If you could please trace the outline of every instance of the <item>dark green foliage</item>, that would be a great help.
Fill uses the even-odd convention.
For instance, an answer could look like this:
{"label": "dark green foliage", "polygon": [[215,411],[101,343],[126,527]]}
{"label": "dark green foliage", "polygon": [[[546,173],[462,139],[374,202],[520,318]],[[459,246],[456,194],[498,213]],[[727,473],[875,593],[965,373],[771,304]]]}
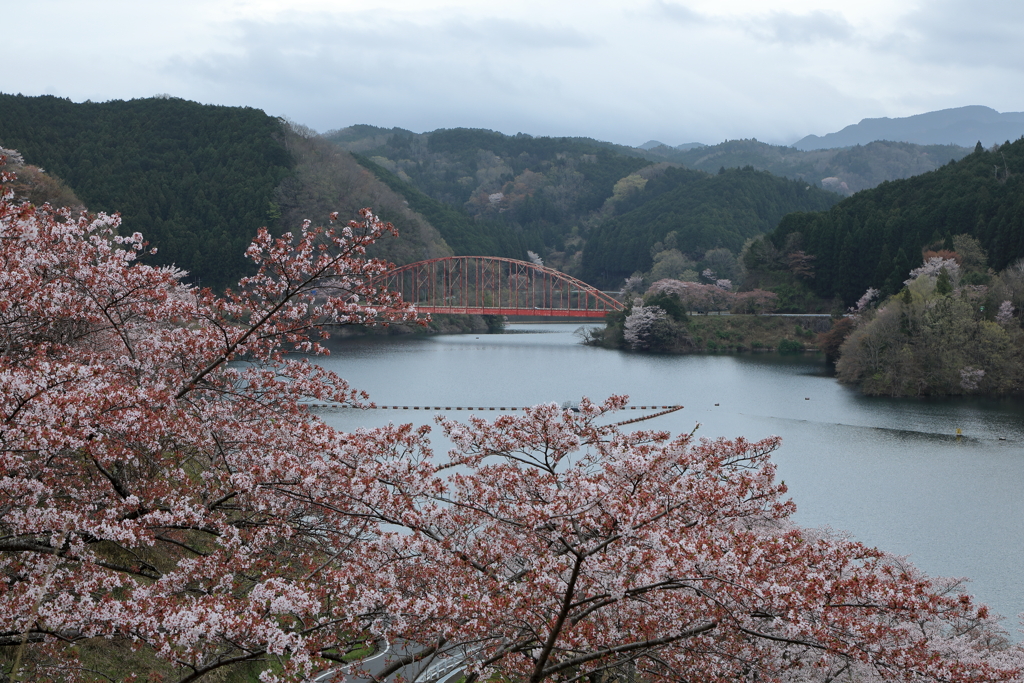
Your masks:
{"label": "dark green foliage", "polygon": [[498,315],[485,315],[483,317],[486,324],[488,333],[497,334],[501,333],[505,330],[506,320],[504,316]]}
{"label": "dark green foliage", "polygon": [[124,232],[141,232],[159,252],[148,260],[155,264],[174,264],[191,272],[192,279],[218,288],[254,271],[243,255],[256,230],[277,215],[273,204],[274,188],[288,174],[293,162],[283,145],[282,122],[256,109],[202,105],[170,97],[78,104],[51,96],[35,97],[0,95],[0,145],[20,150],[27,162],[38,165],[62,179],[92,211],[121,212]]}
{"label": "dark green foliage", "polygon": [[[993,151],[978,150],[961,160],[924,175],[886,183],[846,199],[827,212],[786,215],[769,239],[780,250],[793,233],[800,233],[804,250],[816,257],[817,277],[809,284],[820,298],[839,297],[849,306],[870,286],[890,295],[899,291],[910,270],[921,264],[922,248],[943,247],[946,235],[968,234],[977,239],[988,254],[988,265],[999,271],[1024,254],[1024,138]],[[889,273],[884,272],[891,254],[893,266]]]}
{"label": "dark green foliage", "polygon": [[843,343],[856,326],[855,320],[850,317],[840,317],[832,319],[830,330],[818,334],[817,341],[819,349],[825,353],[827,360],[834,363],[840,356],[840,349]]}
{"label": "dark green foliage", "polygon": [[749,168],[728,170],[716,175],[672,167],[653,179],[623,207],[625,213],[593,229],[583,253],[583,279],[595,284],[614,287],[633,272],[650,270],[652,263],[652,248],[670,232],[676,232],[681,250],[700,256],[707,250],[723,247],[737,253],[748,238],[772,229],[783,216],[791,212],[827,209],[840,200],[839,196],[797,181],[785,179]]}
{"label": "dark green foliage", "polygon": [[[674,320],[669,314],[652,332],[647,351],[678,353],[727,352],[742,352],[775,350],[789,353],[808,350],[814,346],[814,340],[829,323],[828,318],[792,318],[783,316],[743,315],[700,315],[688,316],[682,321]],[[606,315],[606,325],[604,329],[591,328],[583,338],[586,343],[607,348],[626,349],[630,347],[625,338],[624,329],[629,310]],[[645,303],[659,305],[656,299],[645,297]]]}
{"label": "dark green foliage", "polygon": [[683,303],[677,295],[667,292],[660,292],[660,293],[649,295],[644,297],[645,305],[652,305],[657,306],[666,312],[671,319],[678,322],[685,322],[687,318],[687,312]]}
{"label": "dark green foliage", "polygon": [[788,339],[783,339],[778,342],[777,349],[780,353],[795,353],[802,352],[804,348],[803,344],[796,340]]}
{"label": "dark green foliage", "polygon": [[953,289],[951,281],[947,270],[943,267],[938,276],[936,286],[936,292],[940,295],[949,295]]}

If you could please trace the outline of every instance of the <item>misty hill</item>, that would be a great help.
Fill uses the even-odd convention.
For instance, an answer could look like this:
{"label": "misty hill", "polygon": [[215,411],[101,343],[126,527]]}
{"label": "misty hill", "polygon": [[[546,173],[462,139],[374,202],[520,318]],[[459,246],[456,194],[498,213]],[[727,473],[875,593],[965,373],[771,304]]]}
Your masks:
{"label": "misty hill", "polygon": [[978,146],[971,155],[929,173],[883,184],[842,201],[828,212],[798,213],[786,216],[775,230],[748,251],[746,267],[751,271],[787,270],[792,262],[791,254],[800,250],[814,257],[813,274],[806,283],[819,298],[839,297],[849,306],[870,286],[890,295],[900,291],[909,271],[922,263],[922,249],[952,249],[952,236],[966,233],[976,238],[988,253],[988,266],[1000,271],[1024,254],[1024,138],[991,151]]}
{"label": "misty hill", "polygon": [[648,151],[659,147],[663,147],[674,150],[684,151],[697,148],[706,147],[704,143],[691,142],[678,145],[672,147],[656,140],[651,140],[636,147],[641,150]]}
{"label": "misty hill", "polygon": [[193,280],[220,288],[254,271],[243,252],[260,226],[269,226],[274,233],[296,229],[305,217],[322,223],[333,209],[348,215],[369,204],[402,231],[401,239],[381,242],[374,253],[385,258],[414,260],[451,251],[428,221],[412,213],[400,198],[332,144],[301,137],[282,121],[255,109],[203,105],[175,98],[155,98],[99,103],[77,103],[49,96],[29,97],[0,94],[0,145],[20,151],[25,160],[60,178],[91,211],[121,212],[124,232],[141,232],[159,252],[147,261],[162,265],[174,264],[191,272]]}
{"label": "misty hill", "polygon": [[878,140],[900,141],[924,145],[955,145],[972,148],[979,141],[985,146],[1016,140],[1024,134],[1024,112],[1000,113],[986,106],[968,106],[942,110],[901,118],[870,118],[846,127],[840,131],[822,136],[810,135],[794,143],[793,147],[803,150],[811,150],[862,145]]}
{"label": "misty hill", "polygon": [[791,147],[773,145],[750,139],[728,141],[715,145],[682,150],[678,148],[652,147],[647,151],[649,157],[677,163],[693,169],[715,172],[720,168],[740,168],[748,166],[782,176],[806,181],[847,196],[889,180],[904,178],[934,170],[949,162],[965,157],[972,148],[949,145],[919,145],[902,142],[877,141],[844,149],[825,149],[804,151]]}

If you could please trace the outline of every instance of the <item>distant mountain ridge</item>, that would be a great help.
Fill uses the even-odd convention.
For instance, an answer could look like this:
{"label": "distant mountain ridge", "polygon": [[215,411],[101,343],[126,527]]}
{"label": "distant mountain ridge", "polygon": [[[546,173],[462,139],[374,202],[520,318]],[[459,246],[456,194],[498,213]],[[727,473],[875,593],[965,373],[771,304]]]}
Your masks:
{"label": "distant mountain ridge", "polygon": [[867,118],[856,124],[849,125],[840,131],[821,136],[808,135],[791,146],[804,151],[849,147],[882,140],[928,145],[957,145],[963,147],[972,147],[979,141],[986,147],[1008,141],[1014,141],[1024,135],[1024,112],[1000,112],[985,106],[975,105],[929,112],[902,118]]}
{"label": "distant mountain ridge", "polygon": [[673,147],[657,140],[652,139],[642,144],[637,146],[637,149],[648,151],[658,147],[664,147],[680,151],[684,151],[707,146],[705,143],[696,142],[684,143]]}
{"label": "distant mountain ridge", "polygon": [[[714,174],[721,168],[743,168],[748,166],[781,176],[805,181],[846,196],[886,181],[909,177],[934,170],[951,161],[961,159],[973,150],[976,140],[962,146],[943,144],[922,145],[905,142],[876,141],[847,147],[805,150],[761,142],[755,139],[729,140],[715,145],[693,142],[671,146],[653,139],[635,147],[630,147],[588,138],[560,138],[576,147],[610,151],[624,156],[680,165]],[[374,155],[393,144],[392,140],[426,140],[439,131],[418,133],[399,128],[390,129],[361,124],[327,132],[324,137],[353,153]],[[511,140],[555,140],[559,138],[537,138],[523,134],[512,136],[489,132]]]}

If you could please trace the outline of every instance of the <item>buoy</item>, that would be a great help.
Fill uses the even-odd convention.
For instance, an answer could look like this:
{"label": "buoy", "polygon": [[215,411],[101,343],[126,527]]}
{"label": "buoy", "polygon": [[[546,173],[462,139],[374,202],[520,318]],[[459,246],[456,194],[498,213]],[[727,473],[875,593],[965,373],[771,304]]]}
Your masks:
{"label": "buoy", "polygon": [[956,434],[958,437],[962,435],[962,431],[961,428],[956,428]]}

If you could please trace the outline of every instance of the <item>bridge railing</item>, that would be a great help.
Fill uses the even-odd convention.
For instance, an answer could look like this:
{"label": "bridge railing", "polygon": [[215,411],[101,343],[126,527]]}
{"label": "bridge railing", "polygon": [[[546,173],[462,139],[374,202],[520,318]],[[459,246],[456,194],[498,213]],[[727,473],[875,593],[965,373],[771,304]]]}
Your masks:
{"label": "bridge railing", "polygon": [[600,317],[611,311],[622,310],[622,304],[607,294],[577,279],[553,269],[509,258],[460,256],[425,260],[397,268],[380,277],[381,284],[391,290],[401,292],[404,300],[414,304],[418,310],[428,313],[496,314],[518,316]]}

